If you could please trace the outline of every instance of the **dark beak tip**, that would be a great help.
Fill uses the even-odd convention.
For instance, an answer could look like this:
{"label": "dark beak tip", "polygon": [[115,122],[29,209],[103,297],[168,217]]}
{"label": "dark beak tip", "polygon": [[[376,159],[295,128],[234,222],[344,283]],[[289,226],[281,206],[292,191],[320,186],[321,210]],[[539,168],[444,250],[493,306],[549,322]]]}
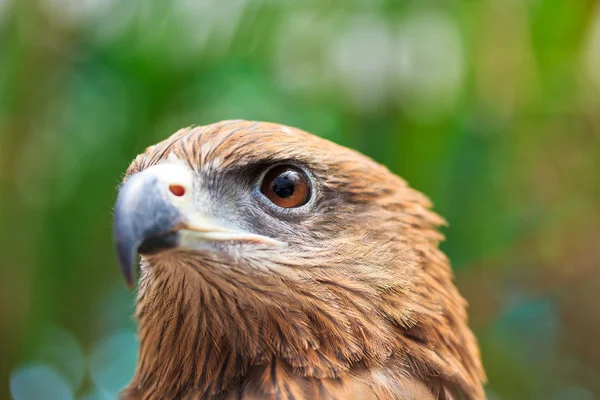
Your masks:
{"label": "dark beak tip", "polygon": [[134,266],[136,259],[137,247],[117,241],[115,244],[121,271],[124,278],[129,289],[134,289]]}

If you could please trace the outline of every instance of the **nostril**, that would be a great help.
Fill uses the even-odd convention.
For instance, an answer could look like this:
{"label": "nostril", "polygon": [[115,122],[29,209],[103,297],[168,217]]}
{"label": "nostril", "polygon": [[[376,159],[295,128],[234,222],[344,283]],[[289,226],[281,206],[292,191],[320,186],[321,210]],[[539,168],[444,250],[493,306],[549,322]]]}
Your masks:
{"label": "nostril", "polygon": [[169,187],[169,189],[174,196],[180,197],[184,195],[186,191],[184,187],[182,185],[176,184],[171,184]]}

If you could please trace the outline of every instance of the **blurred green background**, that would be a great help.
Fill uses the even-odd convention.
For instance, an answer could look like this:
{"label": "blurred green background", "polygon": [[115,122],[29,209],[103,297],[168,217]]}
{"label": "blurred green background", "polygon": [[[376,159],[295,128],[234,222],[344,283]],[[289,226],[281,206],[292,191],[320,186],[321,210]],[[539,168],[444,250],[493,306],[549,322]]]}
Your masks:
{"label": "blurred green background", "polygon": [[184,126],[235,118],[273,121],[296,126],[359,150],[385,164],[433,199],[436,208],[450,223],[443,248],[453,261],[459,287],[470,303],[471,324],[479,337],[489,378],[489,399],[596,399],[600,391],[600,2],[589,0],[410,0],[0,0],[0,396],[27,399],[112,399],[132,375],[136,356],[135,324],[132,319],[134,297],[121,281],[111,242],[111,211],[120,177],[135,155]]}

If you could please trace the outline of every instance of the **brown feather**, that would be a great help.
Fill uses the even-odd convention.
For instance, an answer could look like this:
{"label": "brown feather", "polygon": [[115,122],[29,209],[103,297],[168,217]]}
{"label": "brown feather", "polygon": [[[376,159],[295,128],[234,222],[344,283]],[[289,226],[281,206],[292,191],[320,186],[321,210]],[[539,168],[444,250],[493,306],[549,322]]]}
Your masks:
{"label": "brown feather", "polygon": [[182,129],[168,139],[150,148],[136,158],[127,172],[128,176],[167,159],[171,152],[188,163],[191,168],[204,176],[207,187],[214,172],[261,163],[293,160],[310,166],[319,181],[320,206],[315,217],[299,221],[297,238],[284,253],[273,251],[270,257],[236,263],[216,257],[182,251],[176,255],[145,257],[138,292],[137,317],[139,323],[140,353],[135,377],[123,394],[124,399],[208,398],[232,399],[482,399],[484,375],[476,339],[467,325],[466,303],[454,285],[449,262],[437,245],[444,237],[436,230],[445,221],[430,210],[429,200],[379,164],[358,153],[299,130],[277,124],[240,121],[227,121],[207,126]]}

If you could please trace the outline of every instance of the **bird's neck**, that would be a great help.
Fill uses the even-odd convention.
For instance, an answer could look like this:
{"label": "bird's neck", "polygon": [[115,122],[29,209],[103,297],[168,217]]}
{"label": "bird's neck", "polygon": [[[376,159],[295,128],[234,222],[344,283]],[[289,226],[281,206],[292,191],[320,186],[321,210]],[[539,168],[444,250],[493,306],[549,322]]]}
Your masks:
{"label": "bird's neck", "polygon": [[189,270],[179,274],[155,268],[144,271],[140,282],[137,309],[140,344],[138,366],[129,390],[159,390],[167,398],[178,398],[192,390],[198,393],[220,393],[240,383],[245,376],[276,361],[298,376],[321,379],[338,378],[349,372],[356,365],[381,364],[389,356],[392,338],[385,335],[386,330],[370,321],[347,312],[351,303],[337,304],[330,296],[325,302],[325,294],[297,291],[292,294],[282,293],[280,287],[265,285],[246,289],[245,283],[230,278],[205,275],[198,279],[200,272]]}

